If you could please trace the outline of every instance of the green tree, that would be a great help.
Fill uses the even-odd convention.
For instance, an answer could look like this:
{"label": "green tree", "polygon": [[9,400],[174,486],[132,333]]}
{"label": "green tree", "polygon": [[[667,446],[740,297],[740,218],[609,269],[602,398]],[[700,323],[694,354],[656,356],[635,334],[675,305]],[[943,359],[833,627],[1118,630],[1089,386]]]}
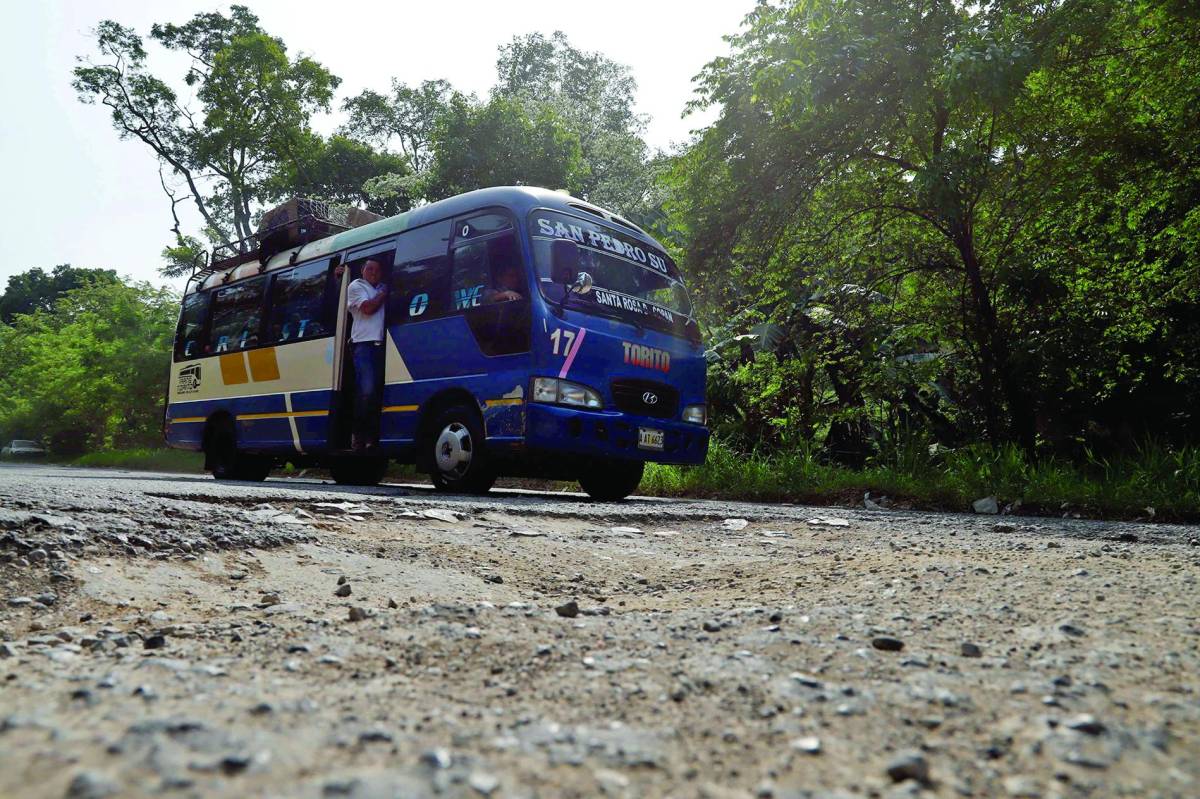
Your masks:
{"label": "green tree", "polygon": [[247,7],[232,5],[229,16],[214,12],[198,14],[184,24],[154,24],[149,38],[168,50],[187,56],[187,68],[181,80],[187,96],[149,70],[144,40],[135,31],[112,20],[101,21],[95,32],[99,60],[81,59],[72,84],[83,102],[100,102],[111,110],[112,122],[120,137],[136,139],[148,146],[159,161],[163,188],[170,201],[177,247],[186,250],[197,242],[185,239],[177,211],[179,205],[190,201],[204,222],[206,235],[213,240],[243,239],[253,232],[252,222],[257,205],[263,202],[271,176],[284,166],[297,170],[307,156],[301,149],[312,142],[308,123],[313,112],[328,109],[339,79],[308,56],[289,58],[283,41],[267,34]]}
{"label": "green tree", "polygon": [[62,294],[50,309],[15,317],[11,324],[0,325],[0,427],[7,435],[49,439],[56,450],[65,454],[104,447],[145,446],[158,444],[173,333],[178,311],[178,296],[169,290],[144,284],[95,279]]}
{"label": "green tree", "polygon": [[16,315],[33,313],[40,310],[50,310],[61,295],[73,289],[97,282],[116,282],[118,278],[115,270],[78,268],[62,263],[49,272],[36,268],[9,277],[6,289],[0,296],[0,322],[11,323]]}
{"label": "green tree", "polygon": [[[788,247],[806,248],[810,239],[838,238],[842,269],[882,271],[889,267],[866,251],[892,224],[928,228],[906,243],[926,253],[923,259],[898,265],[896,276],[920,270],[960,282],[965,300],[962,327],[978,360],[979,400],[988,434],[997,441],[1013,436],[1032,445],[1032,413],[1010,360],[1008,342],[999,324],[989,277],[994,265],[980,251],[980,237],[987,238],[1001,208],[982,214],[982,203],[997,197],[1002,186],[1016,179],[1022,163],[996,139],[1036,58],[1025,28],[1005,23],[1003,12],[975,13],[960,7],[912,2],[886,7],[853,0],[756,7],[747,31],[734,38],[732,56],[712,62],[701,76],[704,102],[721,104],[721,118],[703,137],[692,162],[698,166],[688,194],[698,201],[693,212],[703,220],[690,247],[702,257],[729,257],[727,242],[754,230],[747,253],[769,262]],[[1006,425],[1002,408],[1007,398],[1013,422]],[[841,232],[852,221],[852,237]]]}
{"label": "green tree", "polygon": [[391,95],[384,95],[372,90],[366,90],[344,101],[342,108],[350,115],[342,130],[344,134],[382,149],[396,145],[411,166],[412,171],[419,174],[429,168],[433,158],[433,139],[438,117],[447,110],[452,99],[460,96],[446,80],[427,80],[412,88],[393,78]]}
{"label": "green tree", "polygon": [[[826,389],[842,411],[870,396],[895,410],[910,387],[900,382],[880,395],[878,378],[901,358],[938,363],[934,382],[965,433],[1034,448],[1037,437],[1078,437],[1123,391],[1171,386],[1174,408],[1195,393],[1194,373],[1162,334],[1165,325],[1178,342],[1195,342],[1193,279],[1197,148],[1194,140],[1197,45],[1194,10],[1175,2],[990,3],[968,6],[908,2],[884,6],[859,0],[822,0],[755,7],[727,57],[715,60],[701,73],[699,105],[717,104],[721,117],[674,166],[672,208],[694,287],[717,319],[751,305],[795,331],[814,321],[801,299],[848,284],[881,291],[889,300],[856,308],[822,304],[858,356],[854,379]],[[816,339],[825,359],[845,363],[832,339]]]}
{"label": "green tree", "polygon": [[1001,276],[1017,330],[1038,332],[1024,341],[1026,367],[1047,399],[1041,405],[1042,428],[1052,439],[1122,447],[1146,433],[1174,440],[1196,437],[1196,408],[1200,406],[1200,366],[1193,354],[1200,350],[1200,148],[1194,133],[1200,121],[1195,98],[1200,90],[1200,11],[1192,4],[1169,2],[1106,3],[1055,21],[1061,29],[1053,66],[1031,75],[1017,121],[1027,133],[1024,145],[1032,176],[1027,192],[1035,193],[1037,212],[1013,234],[1008,267]]}
{"label": "green tree", "polygon": [[[651,158],[643,137],[646,119],[633,111],[636,82],[628,69],[601,54],[575,49],[561,31],[549,37],[536,33],[517,37],[499,48],[496,83],[487,102],[458,92],[445,80],[426,81],[412,87],[394,78],[389,94],[366,90],[344,102],[343,107],[350,117],[342,129],[343,134],[381,149],[394,148],[412,164],[412,174],[385,174],[368,181],[367,193],[376,202],[399,198],[438,199],[452,185],[479,187],[493,184],[508,174],[513,182],[563,188],[570,184],[572,193],[645,222],[659,212],[660,195],[655,182],[664,162]],[[578,156],[554,143],[538,151],[538,163],[518,155],[520,169],[506,168],[482,149],[493,142],[507,153],[511,147],[482,129],[522,128],[522,119],[551,124],[550,136],[540,143],[545,144],[564,131],[578,143]],[[470,138],[473,151],[467,155],[443,150],[448,144],[463,145]],[[539,161],[565,153],[573,159],[552,168]],[[459,135],[449,128],[465,122],[473,126],[470,135]],[[540,146],[531,136],[520,133],[520,144]]]}
{"label": "green tree", "polygon": [[574,47],[560,30],[549,37],[536,33],[519,36],[500,48],[493,96],[516,100],[526,105],[532,117],[549,108],[579,140],[581,161],[587,170],[581,172],[577,192],[580,197],[630,216],[641,216],[652,210],[656,172],[643,137],[647,119],[633,111],[637,84],[628,67],[618,63],[598,52],[587,52]]}
{"label": "green tree", "polygon": [[525,106],[512,100],[496,98],[483,105],[475,105],[467,98],[460,96],[452,100],[448,109],[440,117],[434,133],[434,156],[421,192],[432,201],[471,190],[496,185],[536,185],[577,192],[583,170],[578,139],[551,109],[545,107],[535,116],[530,116]]}
{"label": "green tree", "polygon": [[413,198],[400,192],[384,199],[365,187],[384,176],[404,178],[411,174],[405,157],[375,150],[367,144],[337,135],[325,140],[314,134],[311,141],[296,160],[283,166],[271,179],[269,187],[272,197],[281,200],[296,195],[310,197],[336,203],[360,206],[385,215],[397,214],[411,207]]}

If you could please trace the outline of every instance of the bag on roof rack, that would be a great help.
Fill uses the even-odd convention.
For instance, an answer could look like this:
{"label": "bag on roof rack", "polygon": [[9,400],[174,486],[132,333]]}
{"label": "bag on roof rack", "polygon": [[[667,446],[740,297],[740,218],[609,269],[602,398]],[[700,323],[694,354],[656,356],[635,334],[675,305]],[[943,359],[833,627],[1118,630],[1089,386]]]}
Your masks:
{"label": "bag on roof rack", "polygon": [[211,254],[208,270],[219,270],[255,260],[265,265],[269,259],[278,253],[334,234],[350,228],[362,226],[383,219],[381,215],[351,206],[328,203],[313,199],[296,197],[264,213],[260,221],[258,232],[248,238],[215,246]]}

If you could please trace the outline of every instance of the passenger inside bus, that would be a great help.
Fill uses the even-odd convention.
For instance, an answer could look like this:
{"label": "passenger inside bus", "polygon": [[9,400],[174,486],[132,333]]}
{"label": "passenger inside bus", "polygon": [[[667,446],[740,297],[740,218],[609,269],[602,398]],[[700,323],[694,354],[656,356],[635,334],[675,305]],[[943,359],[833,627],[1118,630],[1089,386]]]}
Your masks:
{"label": "passenger inside bus", "polygon": [[522,273],[520,268],[514,261],[507,261],[497,266],[493,271],[493,285],[485,293],[483,301],[486,305],[512,301],[518,301],[525,298],[521,292],[523,288]]}

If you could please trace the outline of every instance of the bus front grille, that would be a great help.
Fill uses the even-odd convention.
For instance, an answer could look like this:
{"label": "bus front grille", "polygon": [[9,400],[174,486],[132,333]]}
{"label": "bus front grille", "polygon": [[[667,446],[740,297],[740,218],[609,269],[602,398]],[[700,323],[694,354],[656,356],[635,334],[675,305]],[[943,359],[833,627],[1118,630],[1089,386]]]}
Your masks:
{"label": "bus front grille", "polygon": [[676,389],[666,384],[650,381],[631,379],[612,380],[611,388],[614,404],[620,411],[663,419],[675,418],[678,412],[679,395]]}

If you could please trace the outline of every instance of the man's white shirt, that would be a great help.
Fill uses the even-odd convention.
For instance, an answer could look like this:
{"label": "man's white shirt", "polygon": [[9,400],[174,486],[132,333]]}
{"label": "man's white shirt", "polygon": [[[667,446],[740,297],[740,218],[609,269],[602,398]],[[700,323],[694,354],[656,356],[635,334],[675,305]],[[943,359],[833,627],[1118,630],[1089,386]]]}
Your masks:
{"label": "man's white shirt", "polygon": [[360,278],[353,281],[348,288],[348,308],[352,317],[351,342],[378,342],[383,340],[385,315],[384,309],[381,305],[374,314],[366,314],[360,309],[363,304],[378,297],[382,290],[374,287],[364,279]]}

